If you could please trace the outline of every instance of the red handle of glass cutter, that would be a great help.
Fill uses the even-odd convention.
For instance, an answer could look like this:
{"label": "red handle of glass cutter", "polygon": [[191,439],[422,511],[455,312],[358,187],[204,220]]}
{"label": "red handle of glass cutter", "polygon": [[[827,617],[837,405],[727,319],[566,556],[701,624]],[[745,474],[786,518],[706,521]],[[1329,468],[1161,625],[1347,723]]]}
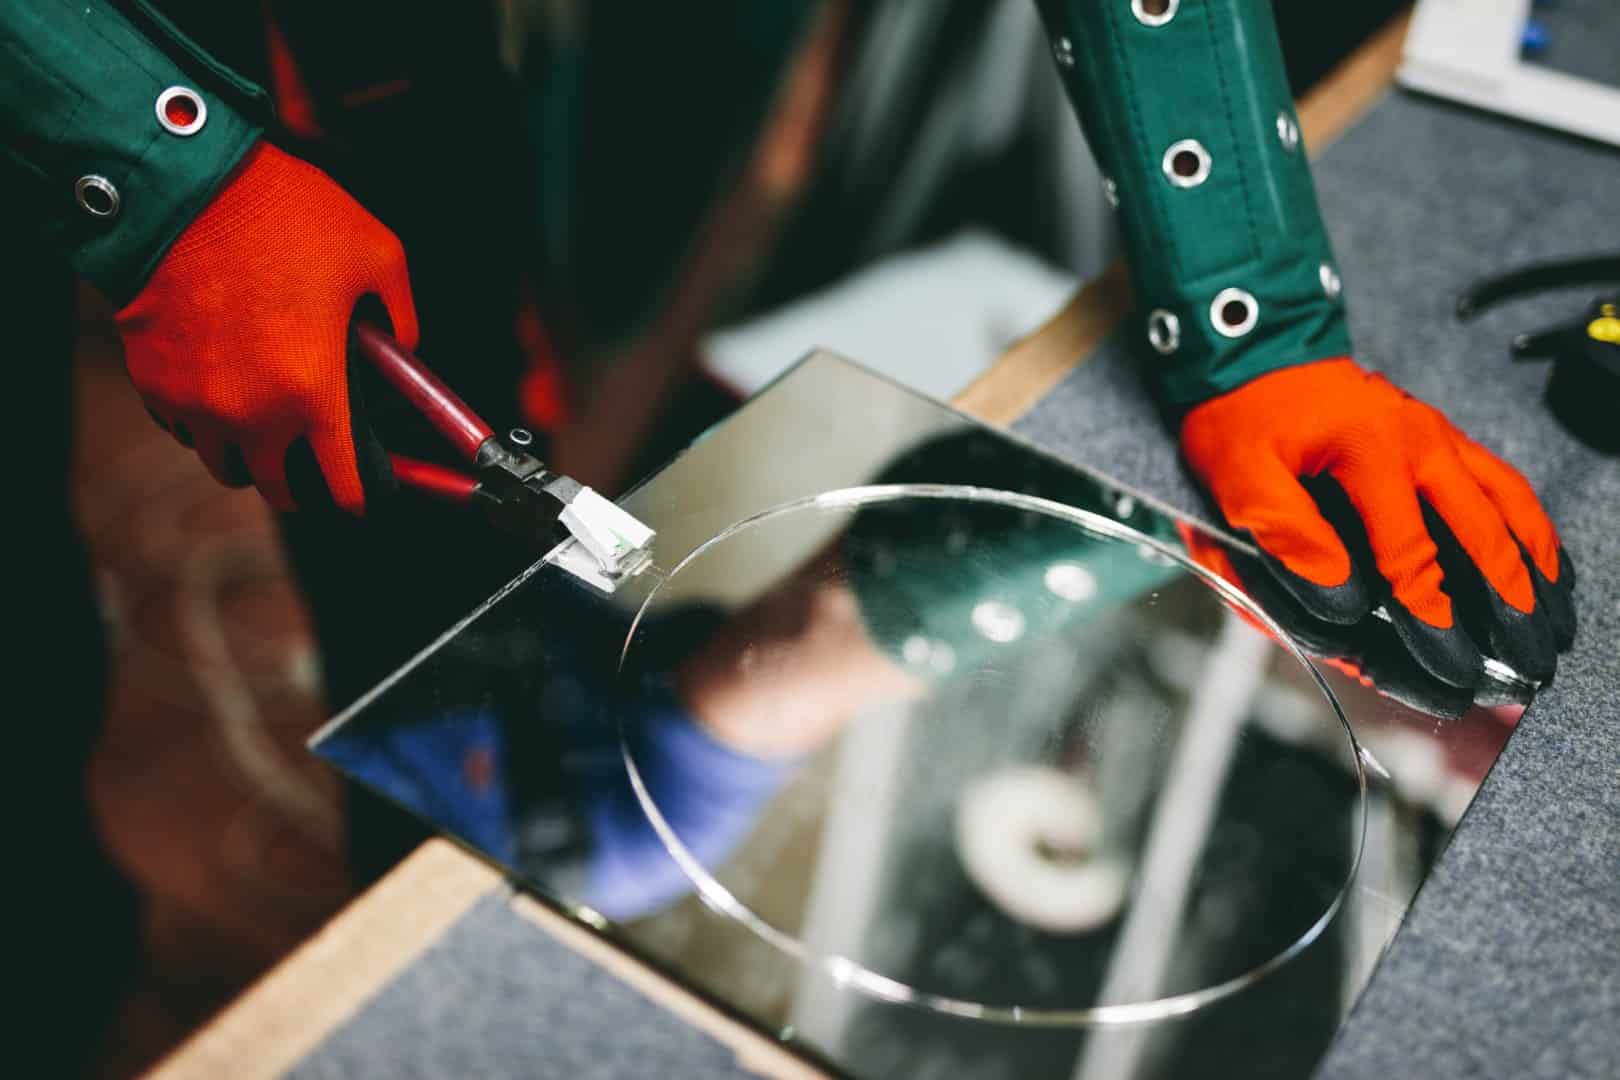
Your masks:
{"label": "red handle of glass cutter", "polygon": [[449,440],[459,454],[470,463],[477,464],[479,448],[495,435],[490,426],[418,359],[389,334],[373,324],[360,321],[354,331],[356,346],[363,357]]}
{"label": "red handle of glass cutter", "polygon": [[478,484],[477,478],[461,471],[430,462],[391,453],[389,459],[392,472],[401,485],[442,500],[464,504],[474,498]]}

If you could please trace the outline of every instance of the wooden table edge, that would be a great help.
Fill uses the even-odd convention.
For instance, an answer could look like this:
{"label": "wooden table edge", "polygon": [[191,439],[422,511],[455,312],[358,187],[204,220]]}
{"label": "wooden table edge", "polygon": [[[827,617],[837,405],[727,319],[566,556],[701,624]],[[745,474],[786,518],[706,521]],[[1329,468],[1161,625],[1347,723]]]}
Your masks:
{"label": "wooden table edge", "polygon": [[[278,1076],[294,1066],[436,941],[480,898],[507,887],[499,873],[444,839],[427,842],[150,1071],[153,1080],[183,1080],[220,1076]],[[1117,262],[1079,290],[1057,315],[1009,348],[997,362],[953,399],[956,407],[989,423],[1007,426],[1025,413],[1100,344],[1130,305],[1130,288],[1123,264]],[[509,896],[513,911],[734,1051],[741,1066],[763,1075],[799,1080],[822,1074],[776,1042],[708,1004],[608,942],[519,892]],[[1351,126],[1393,84],[1410,16],[1403,10],[1298,101],[1298,115],[1307,143],[1318,152]]]}
{"label": "wooden table edge", "polygon": [[155,1080],[201,1080],[223,1076],[279,1076],[296,1064],[435,942],[480,899],[503,886],[502,875],[448,841],[433,838],[343,910],[162,1061],[147,1075]]}

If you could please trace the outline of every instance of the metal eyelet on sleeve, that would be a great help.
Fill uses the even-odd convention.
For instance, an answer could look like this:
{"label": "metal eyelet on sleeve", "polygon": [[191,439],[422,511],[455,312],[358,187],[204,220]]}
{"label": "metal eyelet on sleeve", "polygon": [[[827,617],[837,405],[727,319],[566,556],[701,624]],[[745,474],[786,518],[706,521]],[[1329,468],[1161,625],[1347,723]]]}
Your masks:
{"label": "metal eyelet on sleeve", "polygon": [[1167,356],[1174,353],[1179,347],[1180,339],[1179,319],[1174,313],[1162,308],[1151,312],[1147,320],[1147,332],[1150,345],[1159,353]]}
{"label": "metal eyelet on sleeve", "polygon": [[207,105],[196,91],[188,87],[175,85],[168,88],[160,93],[155,102],[155,111],[158,122],[164,129],[172,134],[184,137],[192,135],[201,130],[207,119]]}
{"label": "metal eyelet on sleeve", "polygon": [[1319,278],[1324,294],[1330,299],[1337,299],[1342,291],[1342,282],[1336,270],[1329,263],[1323,262],[1319,268]]}
{"label": "metal eyelet on sleeve", "polygon": [[1174,143],[1166,149],[1162,159],[1162,169],[1169,182],[1179,188],[1192,188],[1203,184],[1209,175],[1212,163],[1209,153],[1197,139],[1184,139]]}
{"label": "metal eyelet on sleeve", "polygon": [[1159,27],[1169,23],[1175,16],[1179,7],[1179,0],[1131,0],[1132,13],[1140,24],[1151,27]]}
{"label": "metal eyelet on sleeve", "polygon": [[1065,69],[1072,69],[1075,64],[1075,57],[1072,42],[1067,36],[1060,36],[1053,41],[1052,46],[1054,58],[1058,65]]}
{"label": "metal eyelet on sleeve", "polygon": [[1110,209],[1118,209],[1119,205],[1119,196],[1116,182],[1112,178],[1104,176],[1103,181],[1103,189],[1105,199]]}
{"label": "metal eyelet on sleeve", "polygon": [[1285,151],[1292,153],[1298,148],[1300,141],[1300,132],[1297,124],[1287,110],[1279,111],[1276,120],[1276,127],[1278,138]]}
{"label": "metal eyelet on sleeve", "polygon": [[1217,293],[1210,307],[1210,321],[1217,333],[1229,338],[1237,338],[1249,333],[1258,321],[1258,304],[1252,293],[1236,288],[1227,288]]}
{"label": "metal eyelet on sleeve", "polygon": [[109,179],[99,174],[87,174],[77,179],[74,190],[76,202],[83,211],[92,217],[100,219],[111,219],[119,213],[121,197],[117,189]]}

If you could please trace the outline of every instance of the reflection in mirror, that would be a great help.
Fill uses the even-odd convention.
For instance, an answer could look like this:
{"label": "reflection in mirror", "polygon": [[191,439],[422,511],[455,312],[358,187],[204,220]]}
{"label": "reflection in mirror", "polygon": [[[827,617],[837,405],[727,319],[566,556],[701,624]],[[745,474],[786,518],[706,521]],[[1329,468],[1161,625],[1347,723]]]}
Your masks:
{"label": "reflection in mirror", "polygon": [[[647,598],[626,642],[617,709],[628,770],[643,811],[683,873],[711,906],[855,992],[981,1018],[1050,1023],[1169,1016],[1239,988],[1313,940],[1339,905],[1358,856],[1362,813],[1360,757],[1334,702],[1306,663],[1234,613],[1221,593],[1153,537],[1057,503],[979,488],[893,485],[830,493],[750,519],[688,555]],[[785,785],[819,805],[818,816],[865,821],[848,845],[823,845],[815,877],[830,884],[866,863],[884,898],[868,926],[814,919],[810,894],[783,897],[733,856]],[[808,531],[835,537],[824,553],[730,609],[708,604],[717,628],[673,656],[658,626],[666,611],[688,612],[703,579],[736,587],[779,544]],[[689,728],[668,727],[669,704],[684,708]],[[1257,717],[1294,734],[1282,749]],[[610,914],[636,915],[616,896],[600,898]],[[873,775],[870,761],[884,755],[891,765]]]}
{"label": "reflection in mirror", "polygon": [[543,559],[328,727],[314,743],[325,758],[500,866],[540,897],[838,1074],[1009,1077],[1306,1076],[1318,1060],[1529,699],[1527,689],[1504,681],[1478,702],[1438,697],[1409,676],[1372,626],[1356,641],[1302,623],[1243,566],[1254,553],[1098,476],[1057,461],[831,355],[813,354],[627,497],[626,508],[658,529],[654,568],[607,595]]}

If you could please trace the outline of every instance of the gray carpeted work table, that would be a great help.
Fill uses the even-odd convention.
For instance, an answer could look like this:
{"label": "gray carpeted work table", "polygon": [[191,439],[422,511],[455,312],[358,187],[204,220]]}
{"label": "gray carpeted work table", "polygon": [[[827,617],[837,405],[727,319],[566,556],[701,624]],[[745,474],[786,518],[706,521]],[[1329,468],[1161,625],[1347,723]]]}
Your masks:
{"label": "gray carpeted work table", "polygon": [[[1450,315],[1456,293],[1480,274],[1534,260],[1620,248],[1620,151],[1584,144],[1395,91],[1325,153],[1315,174],[1345,280],[1359,358],[1446,412],[1458,425],[1521,469],[1536,487],[1577,566],[1580,637],[1507,745],[1326,1061],[1322,1075],[1336,1077],[1611,1077],[1620,1075],[1620,462],[1583,447],[1557,424],[1540,401],[1547,368],[1509,362],[1505,345],[1514,333],[1573,317],[1596,290],[1521,302],[1460,327]],[[1200,505],[1166,439],[1143,437],[1155,419],[1130,373],[1127,352],[1112,341],[1041,402],[1017,427],[1043,444],[1189,509]]]}
{"label": "gray carpeted work table", "polygon": [[[1316,173],[1351,301],[1359,357],[1449,413],[1458,424],[1522,469],[1538,488],[1579,570],[1580,638],[1509,743],[1325,1063],[1329,1077],[1620,1076],[1620,578],[1620,463],[1582,447],[1553,420],[1540,401],[1546,368],[1509,362],[1505,344],[1514,332],[1572,316],[1594,290],[1525,301],[1461,327],[1450,316],[1457,290],[1482,273],[1534,259],[1620,249],[1620,153],[1394,91],[1324,154]],[[498,892],[467,906],[446,932],[302,1056],[296,1076],[739,1076],[732,1053],[520,917]],[[1116,338],[1072,372],[1015,426],[1023,435],[1184,507],[1201,507],[1131,372],[1132,357]],[[1620,9],[1605,19],[1606,57],[1620,56]]]}

